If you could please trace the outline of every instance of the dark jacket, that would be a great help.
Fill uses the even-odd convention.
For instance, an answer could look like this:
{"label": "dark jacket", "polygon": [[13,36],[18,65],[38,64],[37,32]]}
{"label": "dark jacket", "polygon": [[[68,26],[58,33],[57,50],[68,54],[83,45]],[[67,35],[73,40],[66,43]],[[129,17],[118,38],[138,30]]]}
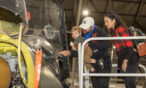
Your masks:
{"label": "dark jacket", "polygon": [[[95,59],[96,61],[96,63],[91,65],[94,67],[95,71],[95,73],[107,73],[111,71],[111,61],[108,49],[110,45],[110,42],[106,40],[93,40],[89,42],[89,46],[92,50],[92,54],[91,58]],[[107,37],[107,35],[104,29],[102,29],[98,27],[96,27],[93,32],[90,36],[90,38],[93,37]],[[103,60],[103,65],[101,64],[100,63],[101,60]]]}
{"label": "dark jacket", "polygon": [[[96,58],[95,59],[100,56],[104,56],[105,51],[107,51],[109,47],[110,43],[109,41],[103,40],[93,40],[89,42],[89,46],[92,50],[93,51],[93,55],[92,58]],[[97,26],[91,35],[90,38],[93,37],[107,37],[107,35],[104,29],[102,29],[98,27]]]}

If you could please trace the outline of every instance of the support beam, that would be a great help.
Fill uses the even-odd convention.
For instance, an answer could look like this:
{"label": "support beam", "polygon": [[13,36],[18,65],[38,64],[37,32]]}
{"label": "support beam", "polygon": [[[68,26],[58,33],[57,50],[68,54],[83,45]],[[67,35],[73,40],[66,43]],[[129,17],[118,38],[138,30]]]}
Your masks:
{"label": "support beam", "polygon": [[[112,1],[117,2],[121,2],[134,3],[140,3],[141,1],[128,0],[113,0]],[[144,2],[145,3],[146,5],[146,2]]]}
{"label": "support beam", "polygon": [[137,15],[134,22],[134,25],[136,25],[136,22],[137,24],[141,13],[141,11],[143,7],[144,0],[141,0],[141,4],[140,2],[139,7],[137,10]]}
{"label": "support beam", "polygon": [[98,12],[97,8],[96,7],[96,6],[92,0],[89,0],[89,1],[95,10]]}
{"label": "support beam", "polygon": [[[122,16],[138,16],[134,14],[129,14],[121,13],[116,13]],[[104,12],[98,11],[99,12],[95,11],[89,12],[92,14],[106,14]],[[146,15],[140,15],[140,17],[146,17]]]}
{"label": "support beam", "polygon": [[[114,2],[120,2],[133,3],[140,3],[141,1],[128,0],[111,0]],[[146,1],[143,3],[146,4]],[[100,1],[102,0],[98,0],[96,1]],[[108,0],[103,0],[106,1]]]}
{"label": "support beam", "polygon": [[[105,12],[97,11],[93,11],[89,13],[93,14],[105,14]],[[122,13],[118,13],[119,15],[126,16],[138,16],[134,14],[128,14]],[[65,9],[65,11],[69,11],[72,12],[74,10],[70,9]],[[139,15],[139,17],[146,17],[146,15]]]}
{"label": "support beam", "polygon": [[64,8],[65,11],[75,11],[72,9],[68,9]]}
{"label": "support beam", "polygon": [[110,0],[107,0],[106,7],[104,12],[106,13],[107,12],[110,5]]}
{"label": "support beam", "polygon": [[79,25],[80,20],[81,16],[81,12],[83,0],[79,0],[79,5],[77,17],[76,25]]}
{"label": "support beam", "polygon": [[78,5],[78,0],[73,0],[73,11],[72,9],[73,13],[72,12],[73,15],[72,20],[73,18],[72,22],[73,20],[73,25],[77,24],[76,23],[77,18],[76,20],[77,16],[77,13],[76,15],[78,6],[77,3]]}

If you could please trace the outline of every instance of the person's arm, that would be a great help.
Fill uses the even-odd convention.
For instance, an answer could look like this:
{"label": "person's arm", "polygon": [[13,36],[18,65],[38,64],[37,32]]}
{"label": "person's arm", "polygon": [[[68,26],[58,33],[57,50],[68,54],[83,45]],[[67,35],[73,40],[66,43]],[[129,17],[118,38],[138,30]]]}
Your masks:
{"label": "person's arm", "polygon": [[[127,47],[125,48],[125,52],[127,52],[127,54],[125,56],[124,61],[123,59],[122,69],[125,73],[127,68],[127,64],[129,60],[129,58],[130,60],[133,53],[133,44],[132,40],[122,40],[122,42],[126,45],[123,47]],[[121,27],[120,26],[117,30],[117,34],[122,37],[126,37],[130,36],[128,29]]]}
{"label": "person's arm", "polygon": [[74,50],[70,50],[70,54],[71,52],[70,57],[74,58],[72,57],[78,57],[78,51]]}
{"label": "person's arm", "polygon": [[69,50],[71,51],[67,50],[65,50],[58,53],[64,56],[77,57],[78,57],[78,52],[74,50]]}
{"label": "person's arm", "polygon": [[[123,40],[123,41],[126,45],[127,48],[125,49],[127,53],[125,57],[125,59],[129,60],[131,57],[133,53],[133,44],[132,40]],[[118,30],[119,36],[125,37],[129,37],[130,35],[128,31],[129,30],[122,27],[119,27]]]}
{"label": "person's arm", "polygon": [[94,69],[92,65],[90,64],[85,64],[85,65],[87,68],[88,69],[91,71],[94,71],[90,69]]}
{"label": "person's arm", "polygon": [[96,60],[91,58],[92,54],[92,51],[90,47],[86,47],[84,53],[84,60],[85,64],[96,63]]}
{"label": "person's arm", "polygon": [[65,56],[69,56],[71,54],[69,50],[65,50],[58,53],[62,55]]}

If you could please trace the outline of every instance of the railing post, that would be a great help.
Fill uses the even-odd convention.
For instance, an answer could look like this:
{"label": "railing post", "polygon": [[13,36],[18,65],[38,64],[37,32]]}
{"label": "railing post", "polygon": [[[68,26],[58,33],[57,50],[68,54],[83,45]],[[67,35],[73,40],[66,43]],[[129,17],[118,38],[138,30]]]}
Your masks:
{"label": "railing post", "polygon": [[72,76],[71,74],[72,79],[71,88],[75,88],[74,80],[75,78],[75,73],[76,61],[78,58],[73,58],[72,61],[73,59],[72,66]]}
{"label": "railing post", "polygon": [[80,73],[81,71],[80,76],[80,85],[79,83],[80,87],[78,88],[83,88],[83,65],[84,59],[83,61],[84,57],[84,46],[85,44],[81,46],[81,53],[80,51],[81,55],[80,62],[81,60],[80,65]]}
{"label": "railing post", "polygon": [[[85,88],[89,88],[89,76],[85,76]],[[84,66],[85,73],[89,73],[89,70],[85,67]]]}
{"label": "railing post", "polygon": [[79,76],[79,88],[81,88],[81,84],[80,86],[81,82],[81,53],[80,55],[81,51],[81,43],[79,43],[78,46],[78,62],[79,70],[78,68],[79,72],[78,70],[79,74],[78,78]]}

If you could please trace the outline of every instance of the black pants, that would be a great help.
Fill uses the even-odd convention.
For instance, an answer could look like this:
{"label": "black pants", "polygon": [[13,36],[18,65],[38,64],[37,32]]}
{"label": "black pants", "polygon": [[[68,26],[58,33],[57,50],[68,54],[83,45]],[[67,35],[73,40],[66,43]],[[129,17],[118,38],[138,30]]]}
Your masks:
{"label": "black pants", "polygon": [[[139,60],[139,57],[135,52],[132,57],[131,56],[130,60],[128,60],[126,71],[127,72],[123,72],[122,69],[123,59],[119,57],[118,58],[118,65],[120,69],[120,72],[125,73],[137,73]],[[123,78],[126,88],[136,88],[136,77],[125,77]]]}
{"label": "black pants", "polygon": [[108,77],[91,77],[92,84],[93,88],[109,88],[109,82],[110,78]]}
{"label": "black pants", "polygon": [[[95,73],[110,73],[111,71],[111,61],[110,56],[107,50],[105,53],[105,54],[99,56],[101,57],[96,58],[96,63],[91,65],[93,66],[95,70],[94,74]],[[91,77],[91,80],[93,88],[109,88],[109,83],[110,77]],[[99,64],[99,59],[102,58],[103,60],[104,69],[103,67],[102,69],[100,65]]]}

